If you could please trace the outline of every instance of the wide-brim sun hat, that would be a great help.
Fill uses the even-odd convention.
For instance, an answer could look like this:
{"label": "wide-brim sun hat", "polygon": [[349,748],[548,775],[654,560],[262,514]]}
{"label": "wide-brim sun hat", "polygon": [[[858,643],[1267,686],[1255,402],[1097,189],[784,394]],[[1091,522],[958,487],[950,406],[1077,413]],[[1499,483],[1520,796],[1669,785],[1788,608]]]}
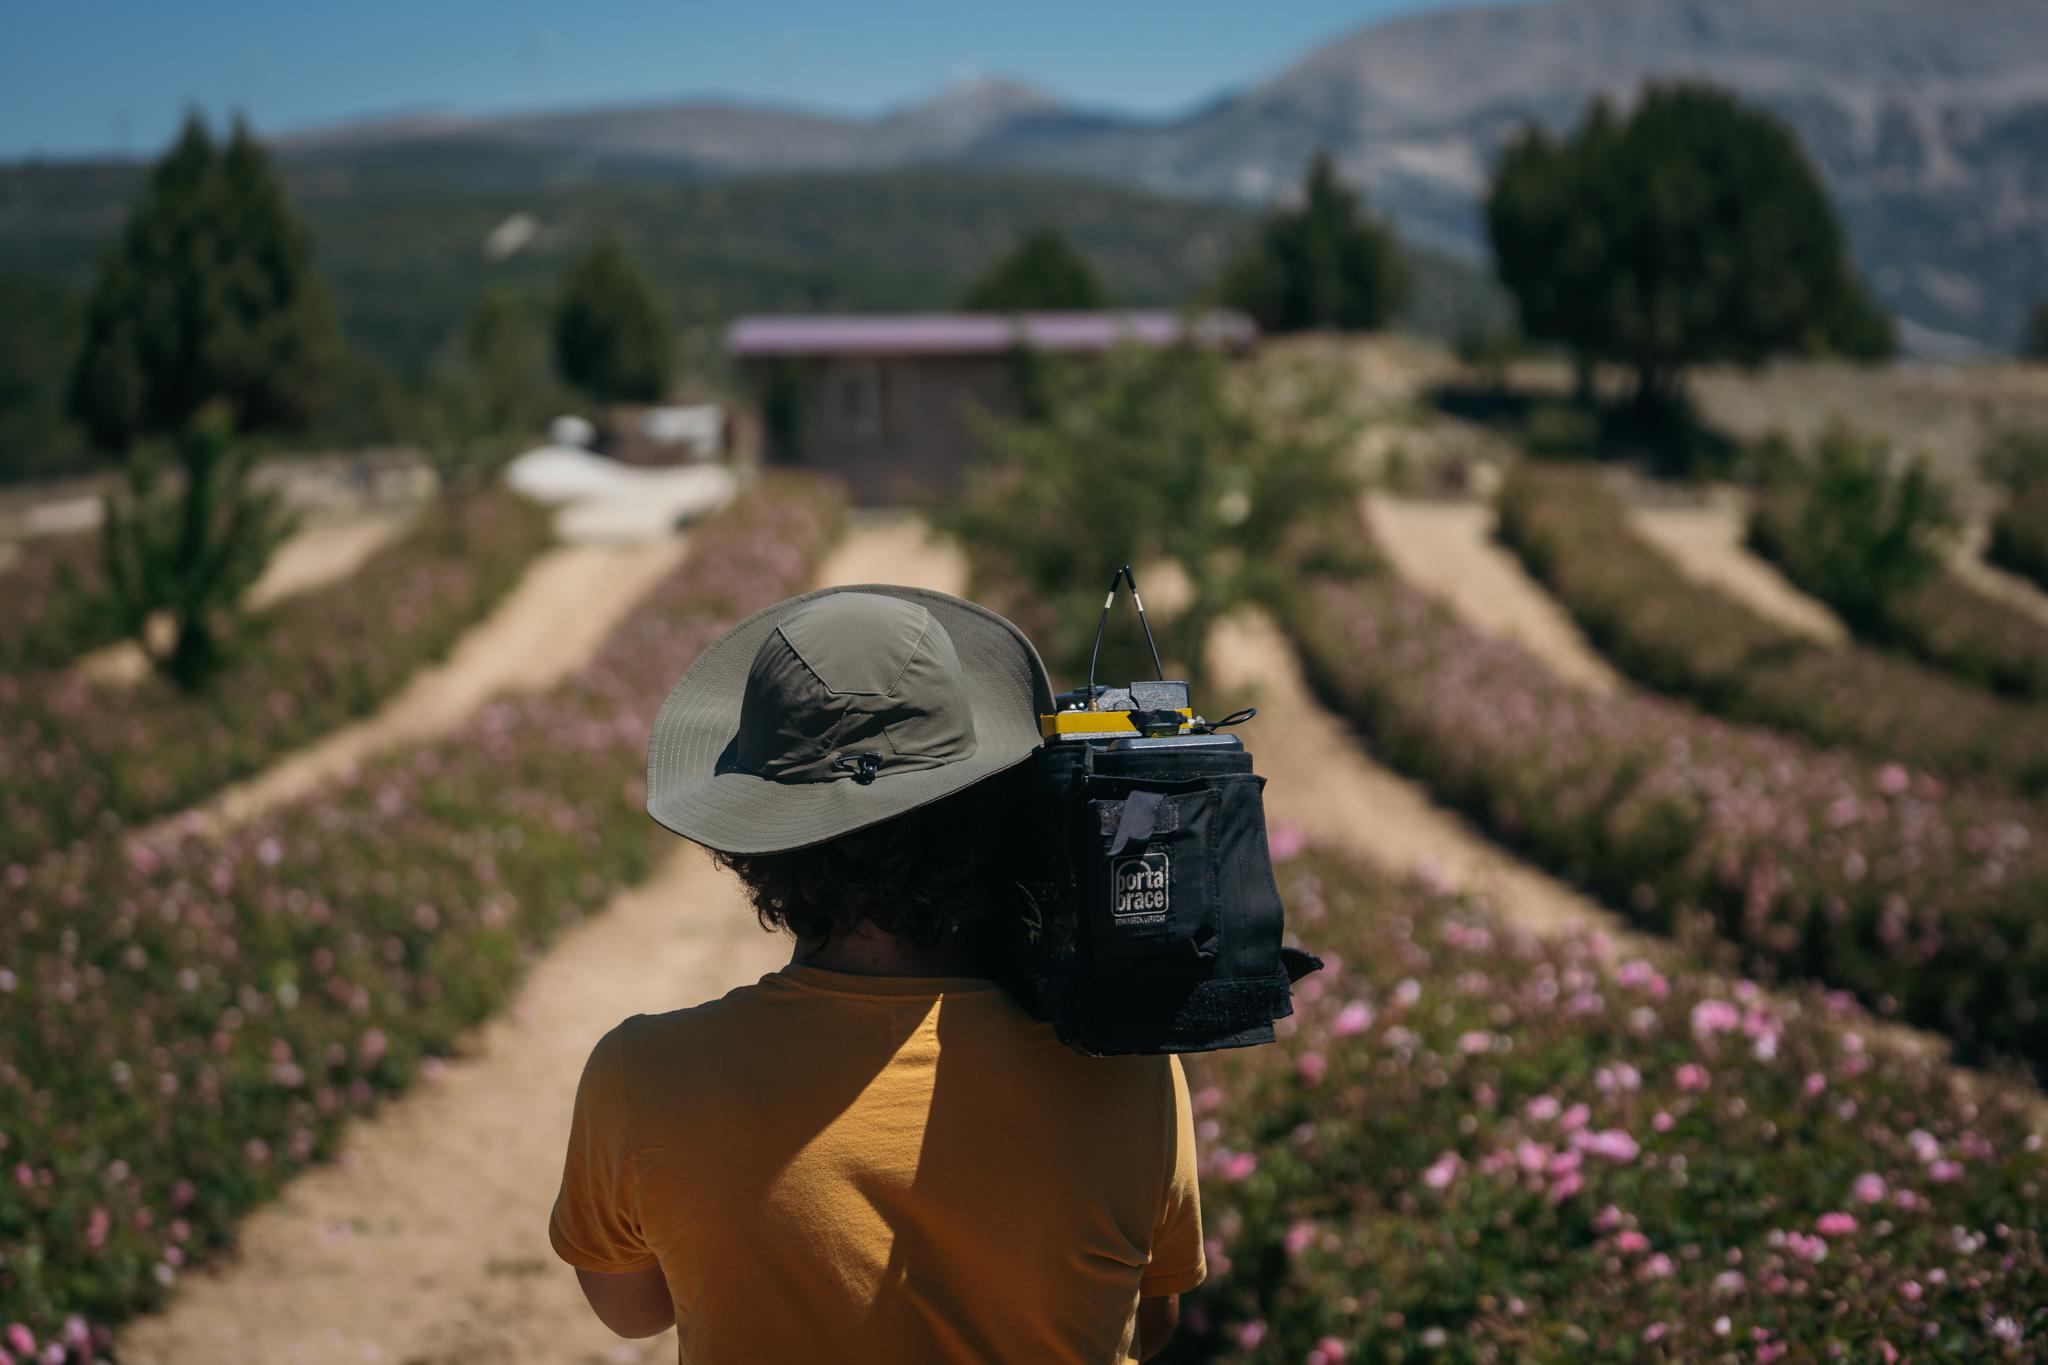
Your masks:
{"label": "wide-brim sun hat", "polygon": [[1050,680],[1034,646],[1010,621],[972,602],[928,589],[887,585],[826,588],[770,606],[739,624],[704,651],[670,692],[654,723],[648,750],[647,810],[663,827],[716,851],[738,854],[772,853],[810,847],[910,812],[1016,766],[1040,747],[1039,716],[1054,709]]}

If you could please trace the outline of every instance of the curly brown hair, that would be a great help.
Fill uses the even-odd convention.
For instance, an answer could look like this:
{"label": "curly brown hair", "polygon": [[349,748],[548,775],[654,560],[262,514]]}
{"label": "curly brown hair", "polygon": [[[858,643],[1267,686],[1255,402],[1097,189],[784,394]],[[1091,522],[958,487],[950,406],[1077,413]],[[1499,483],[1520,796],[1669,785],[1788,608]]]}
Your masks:
{"label": "curly brown hair", "polygon": [[1018,784],[1014,771],[985,780],[955,794],[884,822],[805,849],[767,854],[718,854],[715,861],[737,873],[764,929],[789,929],[800,941],[828,940],[866,923],[908,945],[924,949],[963,941],[1003,897],[1012,877],[1005,856],[1013,830]]}

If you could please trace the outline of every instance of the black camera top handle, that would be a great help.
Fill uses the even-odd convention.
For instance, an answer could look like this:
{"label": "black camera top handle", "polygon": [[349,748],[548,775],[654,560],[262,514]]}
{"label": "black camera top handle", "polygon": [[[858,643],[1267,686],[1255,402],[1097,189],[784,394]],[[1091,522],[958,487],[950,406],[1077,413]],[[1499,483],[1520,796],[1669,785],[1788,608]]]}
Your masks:
{"label": "black camera top handle", "polygon": [[1155,678],[1164,681],[1164,670],[1131,566],[1126,564],[1115,571],[1098,622],[1091,651],[1087,688],[1088,706],[1093,709],[1097,693],[1095,680],[1097,661],[1106,623],[1117,594],[1120,583],[1127,583],[1155,666]]}

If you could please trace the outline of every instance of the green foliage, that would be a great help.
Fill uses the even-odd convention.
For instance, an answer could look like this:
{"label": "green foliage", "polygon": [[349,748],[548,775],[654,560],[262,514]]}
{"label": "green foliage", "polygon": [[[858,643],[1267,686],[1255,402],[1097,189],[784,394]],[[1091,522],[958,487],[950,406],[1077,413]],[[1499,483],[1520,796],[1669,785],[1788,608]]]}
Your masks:
{"label": "green foliage", "polygon": [[1595,103],[1575,132],[1562,141],[1533,126],[1507,148],[1497,167],[1485,211],[1500,278],[1517,300],[1523,325],[1533,337],[1636,370],[1639,400],[1650,408],[1671,399],[1685,366],[1712,361],[1754,363],[1782,352],[1830,351],[1865,359],[1892,352],[1891,328],[1862,291],[1831,204],[1793,135],[1776,120],[1711,87],[1683,84],[1650,88],[1630,115],[1618,117],[1603,100]]}
{"label": "green foliage", "polygon": [[464,324],[459,360],[436,371],[414,409],[410,424],[414,441],[429,454],[444,493],[470,492],[488,485],[534,432],[558,397],[548,368],[545,343],[521,296],[500,288],[481,295]]}
{"label": "green foliage", "polygon": [[313,271],[311,237],[293,212],[265,153],[239,122],[223,149],[195,114],[154,170],[119,235],[104,252],[86,310],[84,337],[71,386],[71,408],[100,448],[119,454],[145,436],[179,436],[209,405],[224,405],[234,429],[245,432],[298,426],[312,413],[334,342],[326,292]]}
{"label": "green foliage", "polygon": [[[276,489],[259,489],[251,482],[256,462],[253,445],[237,439],[224,409],[215,409],[194,417],[174,447],[182,478],[176,485],[164,479],[161,447],[154,443],[135,446],[126,462],[124,489],[105,495],[103,539],[106,603],[123,630],[150,653],[152,664],[174,684],[190,692],[204,686],[227,662],[241,632],[241,598],[261,575],[270,555],[292,530],[293,520]],[[173,626],[169,646],[158,649],[150,623],[165,615]]]}
{"label": "green foliage", "polygon": [[8,1177],[0,1186],[0,1298],[9,1327],[60,1341],[70,1314],[91,1342],[67,1361],[112,1357],[111,1328],[163,1299],[180,1273],[233,1244],[238,1218],[337,1148],[344,1126],[409,1085],[507,999],[540,946],[654,864],[656,832],[623,782],[644,756],[647,724],[676,675],[716,637],[754,611],[804,588],[839,516],[839,503],[822,488],[769,480],[696,532],[690,564],[652,589],[582,668],[551,690],[503,698],[448,734],[379,757],[362,770],[258,816],[227,839],[188,834],[32,857],[10,879],[0,933],[6,992],[0,1035],[9,1081],[0,1091]]}
{"label": "green foliage", "polygon": [[1,569],[8,608],[0,617],[0,675],[40,670],[68,663],[82,653],[121,638],[122,628],[106,597],[102,565],[104,557],[99,537],[88,532],[31,540],[17,546],[14,561]]}
{"label": "green foliage", "polygon": [[1994,518],[1986,554],[1989,562],[2030,579],[2044,590],[2048,590],[2048,481],[2032,485],[2012,495]]}
{"label": "green foliage", "polygon": [[994,263],[968,287],[961,304],[968,310],[998,312],[1089,310],[1105,308],[1108,296],[1092,265],[1057,228],[1035,228],[1010,252]]}
{"label": "green foliage", "polygon": [[2028,359],[2048,361],[2048,297],[2044,297],[2035,303],[2028,316],[2020,347],[2021,356]]}
{"label": "green foliage", "polygon": [[676,338],[667,307],[616,236],[607,236],[586,250],[568,269],[554,317],[554,343],[557,365],[566,380],[606,402],[653,402],[665,394],[675,363]]}
{"label": "green foliage", "polygon": [[438,501],[405,535],[382,549],[343,580],[285,598],[256,618],[260,630],[196,697],[152,676],[132,685],[95,683],[72,672],[42,673],[16,680],[0,726],[0,863],[28,860],[78,839],[105,834],[184,809],[296,748],[373,709],[425,664],[439,657],[512,586],[549,537],[547,512],[500,488],[476,497]]}
{"label": "green foliage", "polygon": [[[148,188],[105,253],[87,306],[84,340],[72,376],[71,409],[101,448],[127,457],[126,492],[106,498],[106,575],[112,612],[149,649],[148,623],[162,612],[171,618],[176,638],[152,660],[179,687],[196,689],[220,668],[235,633],[241,598],[289,527],[279,501],[250,484],[255,451],[240,434],[298,426],[311,414],[335,343],[326,295],[313,270],[311,238],[295,216],[262,148],[240,122],[221,149],[195,114],[151,174]],[[183,482],[166,482],[154,441],[171,444]]]}
{"label": "green foliage", "polygon": [[1751,542],[1765,554],[1792,569],[1796,583],[1837,610],[1855,630],[1881,632],[1894,602],[1941,572],[1956,521],[1951,498],[1934,477],[1924,458],[1896,461],[1888,444],[1837,422],[1816,443],[1806,479],[1775,497],[1767,491],[1750,528]]}
{"label": "green foliage", "polygon": [[2048,1287],[2048,1220],[2037,1194],[2048,1173],[2032,1116],[2039,1092],[1943,1068],[1843,1000],[1813,991],[1767,993],[1682,962],[1676,954],[1580,932],[1534,937],[1478,898],[1387,874],[1326,850],[1284,858],[1275,870],[1294,932],[1333,965],[1302,982],[1278,1043],[1186,1059],[1201,1148],[1209,1279],[1183,1301],[1181,1334],[1163,1360],[1285,1365],[1409,1361],[1795,1361],[1889,1359],[1879,1340],[1929,1360],[2002,1360],[2024,1355]]}
{"label": "green foliage", "polygon": [[[1355,424],[1343,407],[1337,377],[1296,373],[1256,386],[1213,353],[1193,348],[1127,349],[1104,357],[1044,367],[1040,417],[990,429],[991,458],[942,520],[976,555],[977,590],[1008,584],[1020,600],[1007,603],[1056,674],[1080,686],[1104,590],[1117,566],[1171,563],[1185,578],[1187,603],[1167,621],[1161,592],[1153,595],[1162,652],[1177,669],[1197,670],[1211,624],[1229,611],[1272,590],[1290,536],[1349,505],[1357,490],[1349,455]],[[1152,673],[1136,629],[1120,621],[1104,647],[1100,681],[1126,682]]]}
{"label": "green foliage", "polygon": [[1398,240],[1387,226],[1364,215],[1359,194],[1339,180],[1329,155],[1317,154],[1308,169],[1302,206],[1274,212],[1266,219],[1255,241],[1235,258],[1223,275],[1219,290],[1224,301],[1248,313],[1269,333],[1316,329],[1371,330],[1387,327],[1409,302],[1412,280]]}
{"label": "green foliage", "polygon": [[[2023,609],[1980,590],[1945,569],[1946,539],[1955,526],[1947,498],[1919,463],[1897,469],[1883,445],[1838,428],[1821,437],[1816,470],[1794,465],[1794,477],[1778,479],[1760,494],[1751,525],[1751,541],[1799,586],[1834,607],[1857,634],[1992,689],[2035,700],[2048,700],[2048,629]],[[2038,476],[2042,450],[2019,437],[1997,444],[1986,462],[2021,486]]]}
{"label": "green foliage", "polygon": [[1652,688],[1687,698],[1712,712],[1781,729],[1818,742],[1951,775],[1988,777],[2029,790],[2048,788],[2048,710],[2017,704],[1886,650],[1821,644],[1763,617],[1735,598],[1688,578],[1673,562],[1630,529],[1624,505],[1597,470],[1523,462],[1512,474],[1500,498],[1500,535],[1620,671]]}
{"label": "green foliage", "polygon": [[63,401],[68,372],[80,338],[79,302],[72,290],[56,280],[22,274],[0,274],[0,483],[58,475],[85,466],[91,456],[80,430],[68,420]]}

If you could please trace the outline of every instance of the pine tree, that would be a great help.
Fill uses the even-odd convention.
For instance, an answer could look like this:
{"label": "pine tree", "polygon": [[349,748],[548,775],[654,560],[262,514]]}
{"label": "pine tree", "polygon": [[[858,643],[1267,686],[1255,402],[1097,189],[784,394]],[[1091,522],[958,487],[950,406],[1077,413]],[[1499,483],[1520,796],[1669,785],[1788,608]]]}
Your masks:
{"label": "pine tree", "polygon": [[[239,599],[290,527],[277,498],[254,489],[248,433],[292,429],[310,417],[336,346],[328,298],[313,268],[311,236],[295,216],[264,151],[239,120],[223,149],[195,113],[155,169],[120,233],[103,255],[85,313],[85,335],[69,388],[70,408],[100,448],[127,461],[125,487],[108,497],[104,544],[114,611],[147,646],[149,620],[168,613],[175,633],[155,662],[178,685],[196,688],[224,660],[236,628]],[[165,446],[183,478],[163,477]]]}
{"label": "pine tree", "polygon": [[2048,296],[2044,296],[2034,304],[2029,316],[2021,347],[2021,355],[2025,358],[2040,361],[2048,361]]}
{"label": "pine tree", "polygon": [[1756,363],[1783,352],[1831,353],[1866,359],[1890,354],[1895,344],[1891,321],[1875,307],[1855,274],[1844,236],[1823,188],[1792,134],[1774,119],[1711,87],[1684,84],[1651,88],[1626,119],[1598,100],[1572,135],[1562,141],[1535,127],[1508,147],[1498,164],[1486,209],[1498,273],[1519,304],[1522,326],[1533,337],[1567,346],[1584,359],[1623,363],[1636,371],[1639,402],[1648,409],[1670,406],[1686,366],[1713,361]]}
{"label": "pine tree", "polygon": [[590,248],[572,265],[565,280],[554,320],[555,357],[563,377],[602,402],[648,402],[658,400],[666,391],[674,363],[675,337],[666,306],[617,238],[608,236]]}
{"label": "pine tree", "polygon": [[1227,267],[1220,291],[1224,300],[1252,315],[1268,331],[1281,332],[1311,329],[1372,330],[1389,325],[1408,301],[1412,281],[1396,236],[1383,224],[1365,215],[1359,195],[1339,179],[1329,155],[1317,154],[1308,169],[1302,206],[1269,215],[1256,240]]}
{"label": "pine tree", "polygon": [[1106,294],[1090,262],[1055,228],[1042,228],[1029,233],[1016,248],[990,266],[967,290],[962,303],[969,310],[993,312],[1092,310],[1105,306]]}

